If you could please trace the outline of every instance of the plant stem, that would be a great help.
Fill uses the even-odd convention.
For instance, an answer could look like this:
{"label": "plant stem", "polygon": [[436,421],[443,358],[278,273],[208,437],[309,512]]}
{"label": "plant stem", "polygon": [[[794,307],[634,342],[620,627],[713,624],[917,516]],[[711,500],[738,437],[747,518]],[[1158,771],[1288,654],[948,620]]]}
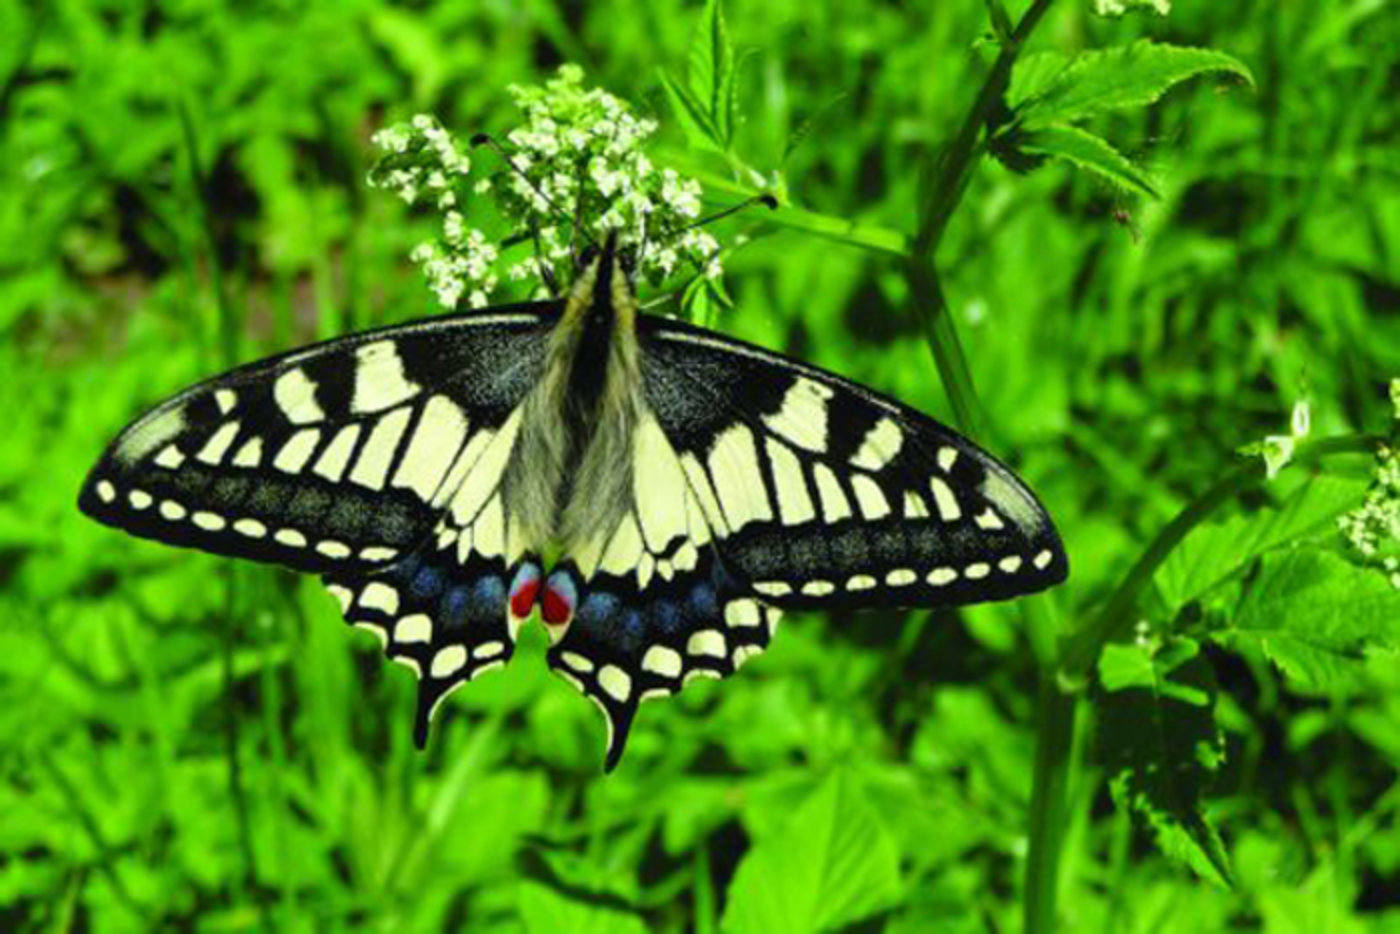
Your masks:
{"label": "plant stem", "polygon": [[932,194],[930,210],[925,213],[914,242],[913,251],[916,258],[922,255],[932,255],[936,250],[946,226],[966,187],[975,158],[979,153],[979,142],[982,131],[996,107],[1000,106],[1002,97],[1009,82],[1012,69],[1025,41],[1046,13],[1054,0],[1035,0],[1018,22],[1008,41],[1004,42],[991,70],[958,132],[941,159],[935,188]]}
{"label": "plant stem", "polygon": [[[236,820],[245,887],[256,892],[255,859],[248,805],[241,767],[234,681],[234,667],[237,570],[226,566],[224,617],[221,628],[221,682],[224,710],[225,752],[227,760],[229,792]],[[234,313],[220,263],[217,234],[206,198],[207,178],[200,160],[195,127],[187,102],[182,99],[177,104],[195,203],[199,205],[201,226],[208,255],[208,269],[216,300],[220,361],[226,369],[237,363],[239,339],[238,321]],[[270,927],[271,917],[265,899],[255,898],[265,927]]]}
{"label": "plant stem", "polygon": [[[949,220],[960,201],[982,149],[981,135],[1003,96],[1023,44],[1055,0],[1034,0],[1007,39],[956,135],[940,160],[936,183],[906,261],[906,272],[916,304],[924,313],[925,331],[942,381],[960,427],[975,438],[986,437],[989,422],[977,396],[960,340],[937,274],[935,254]],[[1034,933],[1054,927],[1068,767],[1073,741],[1075,700],[1061,693],[1056,682],[1054,650],[1060,629],[1050,600],[1024,600],[1020,605],[1023,627],[1035,648],[1039,669],[1037,748],[1033,779],[1024,899],[1025,930]],[[998,33],[1005,33],[1004,24],[993,21]],[[998,4],[990,6],[994,17]]]}

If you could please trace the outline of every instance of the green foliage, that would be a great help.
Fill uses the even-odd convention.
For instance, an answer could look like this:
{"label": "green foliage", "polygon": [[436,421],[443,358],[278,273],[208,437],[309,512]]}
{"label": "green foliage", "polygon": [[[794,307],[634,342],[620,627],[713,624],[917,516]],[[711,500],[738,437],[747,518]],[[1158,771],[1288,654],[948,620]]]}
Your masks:
{"label": "green foliage", "polygon": [[[1396,424],[1384,387],[1400,370],[1400,192],[1396,183],[1395,16],[1380,2],[1176,3],[1168,16],[1097,17],[1142,3],[743,5],[391,5],[378,0],[254,6],[211,0],[143,6],[74,1],[0,5],[0,403],[8,417],[0,478],[0,928],[36,929],[763,930],[1046,930],[1057,918],[1085,930],[1340,930],[1396,924],[1389,893],[1400,884],[1400,689]],[[457,139],[520,126],[508,88],[540,86],[565,62],[586,62],[589,79],[659,126],[649,158],[703,184],[707,212],[766,190],[782,202],[714,224],[728,276],[643,298],[871,384],[947,420],[970,414],[982,444],[1015,464],[1050,508],[1071,550],[1071,582],[1032,606],[797,616],[741,675],[641,710],[623,766],[602,778],[597,714],[544,670],[545,634],[527,626],[513,664],[452,696],[424,755],[409,743],[413,678],[344,626],[319,583],[126,538],[81,519],[72,498],[104,443],[139,410],[229,363],[441,308],[408,257],[417,244],[448,236],[443,208],[366,191],[375,132],[429,112]],[[497,244],[518,231],[473,200],[475,177],[458,194],[464,223]],[[1311,430],[1276,435],[1298,398],[1310,400]],[[477,149],[471,170],[501,179],[502,165]],[[1121,193],[1157,195],[1126,212]],[[505,263],[534,255],[520,240]]]}
{"label": "green foliage", "polygon": [[1218,50],[1182,47],[1142,40],[1123,47],[1082,52],[1071,57],[1054,51],[1023,57],[1013,72],[1005,100],[1010,112],[992,143],[994,153],[1011,168],[1035,166],[1026,156],[1054,157],[1095,174],[1125,191],[1159,198],[1158,191],[1144,172],[1103,138],[1070,123],[1112,112],[1141,108],[1157,102],[1171,87],[1199,75],[1212,72],[1230,73],[1252,85],[1250,70],[1236,58]]}

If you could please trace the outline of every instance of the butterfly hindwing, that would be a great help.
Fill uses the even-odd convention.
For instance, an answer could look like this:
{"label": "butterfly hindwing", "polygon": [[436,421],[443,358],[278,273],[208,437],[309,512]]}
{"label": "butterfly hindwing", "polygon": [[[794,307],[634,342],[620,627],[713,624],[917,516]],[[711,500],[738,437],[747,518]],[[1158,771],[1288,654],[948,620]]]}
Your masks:
{"label": "butterfly hindwing", "polygon": [[714,545],[715,536],[703,508],[686,481],[679,459],[652,415],[644,412],[635,433],[632,454],[633,508],[615,528],[602,530],[590,546],[570,557],[565,569],[577,594],[576,610],[564,636],[548,650],[549,666],[597,704],[606,719],[608,732],[605,768],[610,770],[619,762],[637,707],[643,700],[672,695],[693,678],[725,678],[766,647],[782,613],[762,603],[727,572]]}
{"label": "butterfly hindwing", "polygon": [[90,474],[78,503],[93,518],[144,537],[318,572],[380,568],[414,549],[432,526],[462,478],[471,442],[484,429],[496,429],[537,379],[556,304],[538,303],[500,309],[497,313],[444,318],[339,339],[249,365],[197,385],[155,408],[121,433]]}
{"label": "butterfly hindwing", "polygon": [[765,601],[781,607],[930,605],[1002,599],[1042,589],[1065,578],[1068,562],[1054,527],[1033,494],[1012,473],[971,442],[916,411],[834,375],[719,335],[645,316],[639,321],[644,391],[714,529],[725,568]]}

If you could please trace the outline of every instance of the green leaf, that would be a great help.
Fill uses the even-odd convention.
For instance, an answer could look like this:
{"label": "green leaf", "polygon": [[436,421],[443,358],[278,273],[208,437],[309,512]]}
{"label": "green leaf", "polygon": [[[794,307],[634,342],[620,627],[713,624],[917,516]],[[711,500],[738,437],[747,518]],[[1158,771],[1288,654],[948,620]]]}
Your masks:
{"label": "green leaf", "polygon": [[637,916],[616,908],[573,899],[541,883],[529,879],[520,881],[518,897],[518,910],[524,929],[528,932],[548,932],[567,931],[582,934],[627,934],[645,931],[645,927]]}
{"label": "green leaf", "polygon": [[1118,187],[1130,192],[1145,194],[1156,199],[1160,195],[1144,172],[1105,140],[1089,132],[1070,126],[1049,126],[1020,132],[1015,137],[1018,150],[1025,153],[1060,158],[1079,168],[1093,172]]}
{"label": "green leaf", "polygon": [[1250,70],[1235,57],[1216,50],[1169,45],[1143,40],[1130,45],[1086,52],[1066,61],[1063,56],[1028,56],[1026,61],[1018,65],[1008,92],[1008,101],[1023,126],[1036,126],[1073,121],[1104,112],[1147,106],[1157,100],[1171,87],[1192,77],[1209,72],[1229,72],[1254,85]]}
{"label": "green leaf", "polygon": [[700,104],[708,116],[715,132],[715,142],[726,150],[732,137],[732,101],[734,70],[734,58],[719,0],[707,0],[689,50],[688,86],[693,98]]}
{"label": "green leaf", "polygon": [[1204,878],[1228,886],[1232,872],[1222,842],[1201,807],[1206,785],[1223,761],[1223,739],[1214,718],[1216,688],[1210,667],[1199,654],[1199,645],[1191,639],[1174,638],[1107,645],[1099,663],[1099,720],[1095,752],[1109,774],[1111,791],[1118,805],[1129,809],[1148,825],[1159,848],[1167,855],[1187,865]]}
{"label": "green leaf", "polygon": [[1367,486],[1366,478],[1320,474],[1309,478],[1282,499],[1277,506],[1194,528],[1156,572],[1155,584],[1170,613],[1175,613],[1192,600],[1198,600],[1227,580],[1240,574],[1261,554],[1320,533],[1334,534],[1337,517],[1361,502]]}
{"label": "green leaf", "polygon": [[710,149],[723,153],[724,146],[707,110],[688,88],[681,84],[664,71],[660,71],[660,78],[668,100],[689,143],[699,148]]}
{"label": "green leaf", "polygon": [[741,932],[807,932],[848,925],[891,904],[900,892],[899,855],[893,839],[850,775],[841,769],[834,772],[786,818],[781,827],[759,840],[741,861],[731,885],[722,927],[726,930]]}
{"label": "green leaf", "polygon": [[1333,552],[1301,549],[1282,554],[1264,556],[1259,574],[1248,586],[1231,621],[1212,636],[1226,647],[1257,650],[1275,664],[1294,688],[1327,692],[1356,685],[1364,662],[1370,652],[1400,647],[1400,592],[1379,572],[1355,566]]}

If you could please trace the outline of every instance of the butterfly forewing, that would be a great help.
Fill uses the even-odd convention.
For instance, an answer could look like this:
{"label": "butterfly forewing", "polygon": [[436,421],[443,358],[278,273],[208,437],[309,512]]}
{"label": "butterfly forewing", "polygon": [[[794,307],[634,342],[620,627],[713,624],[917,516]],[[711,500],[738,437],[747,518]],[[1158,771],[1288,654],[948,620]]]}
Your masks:
{"label": "butterfly forewing", "polygon": [[910,408],[833,375],[719,335],[656,319],[644,319],[639,326],[646,396],[677,452],[699,501],[705,504],[726,570],[764,600],[779,607],[928,605],[1001,599],[1042,589],[1065,578],[1068,563],[1056,532],[1039,502],[1014,475],[971,442]]}
{"label": "butterfly forewing", "polygon": [[80,508],[98,520],[142,536],[219,553],[275,562],[305,571],[364,570],[383,566],[418,545],[464,476],[463,454],[480,431],[498,428],[538,375],[553,305],[532,305],[503,309],[498,314],[449,318],[341,339],[244,367],[194,387],[161,405],[122,431],[91,473],[80,496]]}

